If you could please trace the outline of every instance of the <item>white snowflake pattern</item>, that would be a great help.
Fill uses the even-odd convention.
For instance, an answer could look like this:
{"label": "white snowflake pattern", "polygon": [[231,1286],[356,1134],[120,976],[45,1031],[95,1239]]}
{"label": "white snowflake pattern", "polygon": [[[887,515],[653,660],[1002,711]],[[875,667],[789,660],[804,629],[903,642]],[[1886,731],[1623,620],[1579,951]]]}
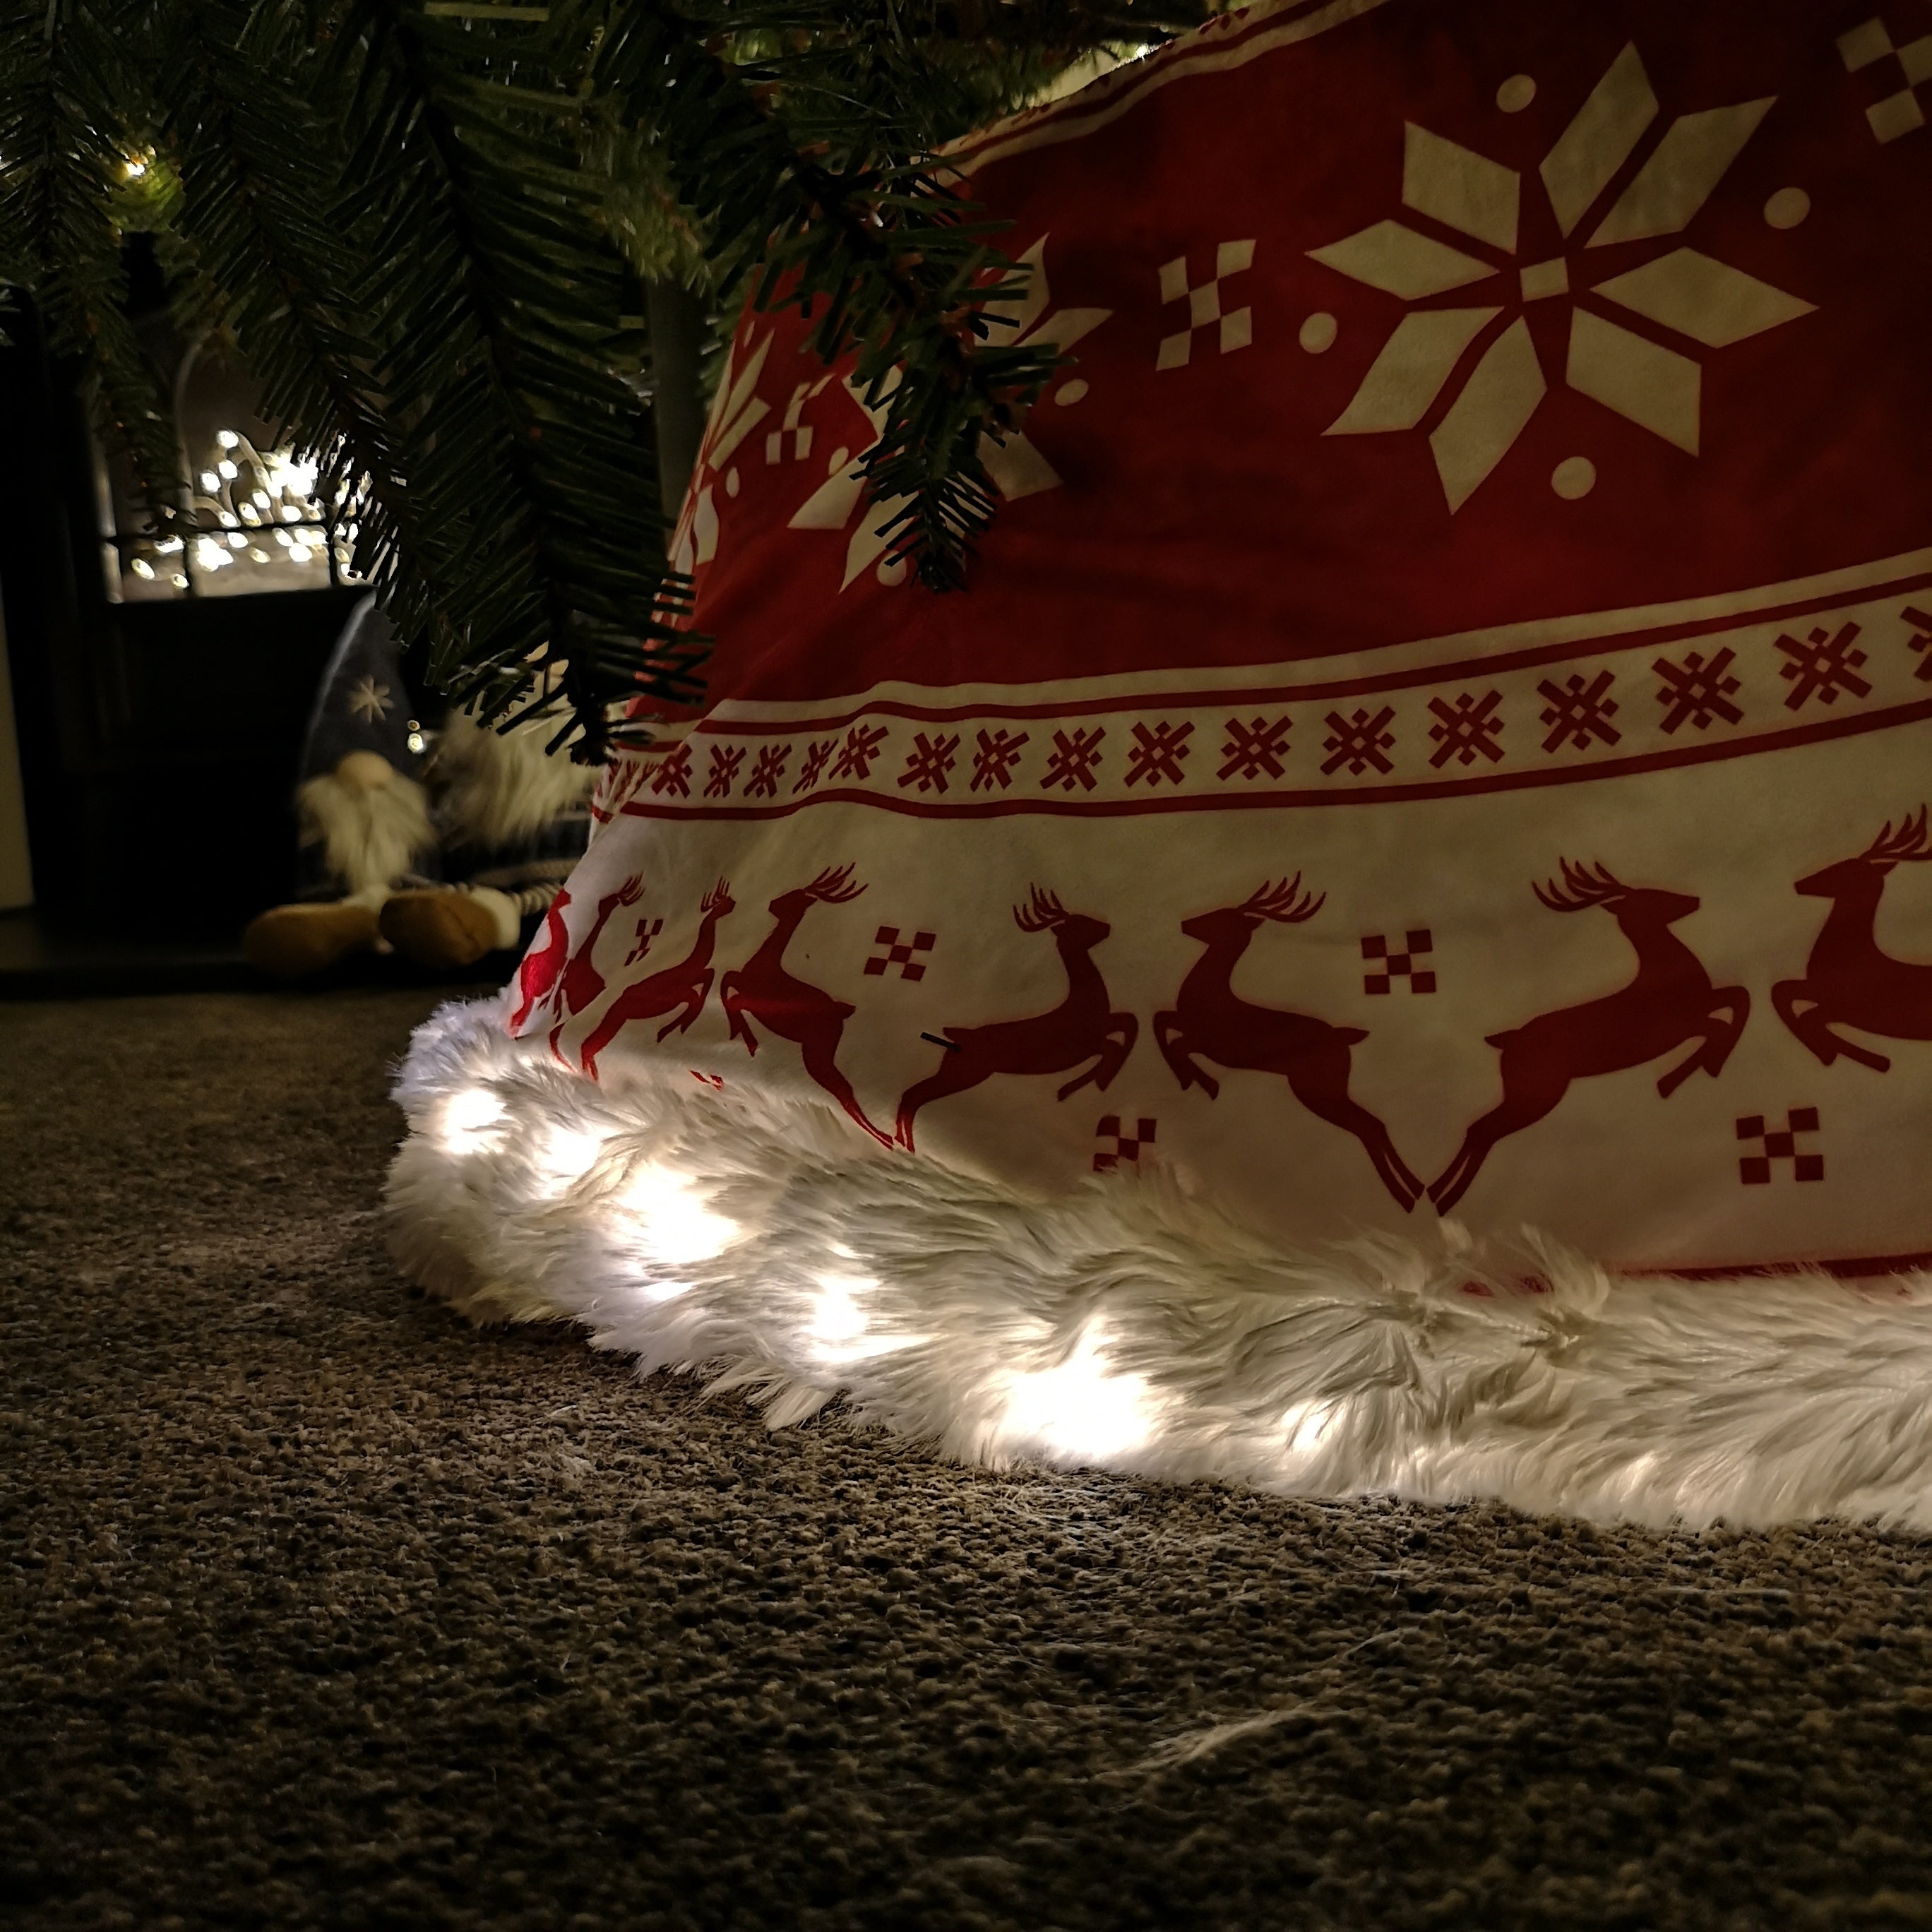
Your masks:
{"label": "white snowflake pattern", "polygon": [[720,526],[713,494],[716,480],[722,476],[728,495],[736,495],[739,478],[730,459],[746,437],[770,410],[770,404],[755,393],[774,336],[769,332],[738,368],[727,361],[700,452],[692,487],[673,547],[673,568],[687,574],[716,556]]}
{"label": "white snowflake pattern", "polygon": [[[986,309],[992,344],[1066,350],[1108,319],[1113,311],[1098,308],[1054,310],[1044,257],[1048,237],[1042,235],[1016,262],[1026,279],[1020,292]],[[880,434],[895,379],[885,384],[877,402],[872,404],[848,380],[847,390],[872,425],[872,438],[857,453],[841,448],[830,458],[830,474],[789,520],[793,528],[844,530],[865,498],[861,458]],[[1063,480],[1027,434],[1016,430],[1000,442],[982,437],[979,452],[996,488],[1009,502],[1061,486]],[[848,542],[842,591],[878,560],[890,542],[890,530],[905,499],[880,502],[859,524]],[[880,581],[896,584],[907,574],[904,561],[889,559],[878,567]],[[1084,384],[1068,385],[1062,394],[1070,401],[1086,393]]]}
{"label": "white snowflake pattern", "polygon": [[1523,311],[1533,302],[1568,298],[1572,304],[1564,382],[1693,456],[1700,449],[1700,364],[1582,302],[1630,314],[1710,350],[1724,347],[1811,312],[1814,305],[1691,248],[1679,246],[1586,287],[1592,248],[1677,236],[1690,224],[1774,104],[1772,96],[1676,116],[1578,248],[1586,218],[1648,136],[1661,111],[1635,45],[1624,47],[1541,162],[1538,172],[1566,251],[1545,261],[1516,263],[1522,179],[1517,171],[1411,122],[1406,126],[1402,205],[1478,246],[1475,254],[1391,218],[1310,252],[1316,261],[1413,305],[1516,269],[1516,290],[1486,306],[1409,307],[1327,435],[1360,434],[1413,429],[1430,410],[1466,352],[1486,333],[1488,344],[1429,440],[1450,512],[1458,510],[1496,468],[1532,418],[1548,386]]}
{"label": "white snowflake pattern", "polygon": [[372,675],[364,674],[349,688],[346,701],[349,711],[356,717],[373,724],[382,721],[391,707],[392,695],[388,686],[378,682]]}

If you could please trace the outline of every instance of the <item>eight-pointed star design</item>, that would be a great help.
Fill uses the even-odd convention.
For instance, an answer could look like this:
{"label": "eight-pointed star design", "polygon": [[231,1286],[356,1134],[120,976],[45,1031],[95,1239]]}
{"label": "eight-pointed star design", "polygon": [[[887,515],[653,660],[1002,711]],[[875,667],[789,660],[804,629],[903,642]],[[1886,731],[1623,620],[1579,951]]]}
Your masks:
{"label": "eight-pointed star design", "polygon": [[1575,253],[1587,217],[1646,138],[1660,110],[1635,46],[1624,46],[1541,162],[1538,172],[1566,252],[1532,264],[1498,262],[1516,254],[1522,182],[1518,172],[1411,122],[1406,128],[1402,204],[1480,247],[1478,256],[1389,219],[1309,253],[1329,268],[1414,305],[1516,268],[1516,290],[1484,306],[1410,307],[1327,435],[1360,434],[1414,428],[1430,410],[1467,350],[1487,332],[1487,346],[1429,438],[1450,512],[1458,510],[1506,455],[1546,392],[1546,381],[1522,310],[1531,302],[1570,296],[1573,302],[1564,380],[1569,386],[1694,456],[1700,449],[1700,365],[1580,300],[1586,296],[1710,349],[1724,347],[1812,311],[1813,305],[1694,249],[1680,246],[1586,288],[1590,249],[1681,234],[1704,204],[1772,105],[1773,96],[1677,116]]}

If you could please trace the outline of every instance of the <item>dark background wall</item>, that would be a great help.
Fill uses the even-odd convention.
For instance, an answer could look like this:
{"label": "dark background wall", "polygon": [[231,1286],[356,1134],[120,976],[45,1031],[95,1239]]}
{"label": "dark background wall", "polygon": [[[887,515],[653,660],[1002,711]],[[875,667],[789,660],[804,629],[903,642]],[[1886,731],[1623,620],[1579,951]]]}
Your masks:
{"label": "dark background wall", "polygon": [[[10,314],[0,356],[0,606],[10,660],[39,921],[68,932],[145,941],[232,941],[252,914],[292,896],[297,882],[293,791],[303,731],[329,648],[361,592],[353,586],[116,602],[104,569],[100,486],[76,371],[50,352],[29,303]],[[704,424],[704,364],[716,356],[717,318],[687,290],[663,284],[640,291],[654,344],[646,400],[670,505],[681,500]],[[128,259],[135,316],[160,367],[174,368],[183,357],[152,249],[134,237]],[[412,698],[428,718],[441,707],[406,660]]]}
{"label": "dark background wall", "polygon": [[142,603],[110,602],[103,568],[91,446],[73,373],[50,355],[30,308],[8,318],[9,346],[0,349],[0,599],[8,643],[38,903],[44,916],[76,930],[137,932],[148,938],[232,934],[248,916],[293,890],[296,836],[292,796],[302,734],[324,659],[358,592],[346,588]]}

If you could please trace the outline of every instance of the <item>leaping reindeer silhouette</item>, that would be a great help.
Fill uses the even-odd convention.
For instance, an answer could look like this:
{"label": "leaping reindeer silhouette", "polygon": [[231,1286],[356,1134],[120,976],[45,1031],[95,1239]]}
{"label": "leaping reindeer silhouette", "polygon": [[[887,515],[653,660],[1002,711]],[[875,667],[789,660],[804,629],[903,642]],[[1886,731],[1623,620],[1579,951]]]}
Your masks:
{"label": "leaping reindeer silhouette", "polygon": [[638,903],[644,894],[643,878],[633,876],[599,902],[593,921],[582,940],[573,948],[554,990],[557,1018],[549,1040],[553,1055],[561,1060],[560,1036],[572,1018],[588,1008],[604,992],[606,982],[595,963],[595,950],[606,925],[617,909]]}
{"label": "leaping reindeer silhouette", "polygon": [[702,900],[700,924],[693,946],[684,959],[622,988],[584,1043],[580,1058],[583,1071],[595,1078],[596,1058],[624,1026],[633,1021],[669,1012],[673,1016],[656,1034],[660,1043],[672,1032],[687,1030],[700,1012],[714,980],[711,963],[717,924],[736,909],[727,881],[722,878]]}
{"label": "leaping reindeer silhouette", "polygon": [[857,897],[866,887],[850,883],[851,866],[824,870],[808,885],[779,895],[768,904],[776,923],[757,951],[740,967],[724,974],[720,983],[721,1002],[728,1016],[730,1034],[755,1054],[759,1042],[748,1021],[748,1014],[772,1032],[802,1046],[804,1070],[868,1135],[889,1148],[893,1142],[869,1120],[836,1059],[844,1024],[856,1008],[792,976],[784,967],[783,955],[806,912],[815,903],[842,904]]}
{"label": "leaping reindeer silhouette", "polygon": [[1070,983],[1061,1004],[1043,1014],[975,1027],[946,1026],[940,1030],[952,1045],[934,1073],[907,1090],[898,1106],[896,1133],[901,1145],[913,1149],[914,1116],[928,1102],[971,1088],[998,1074],[1030,1075],[1062,1072],[1093,1063],[1057,1090],[1060,1100],[1090,1083],[1103,1091],[1130,1054],[1138,1030],[1132,1014],[1112,1010],[1110,995],[1090,953],[1112,932],[1108,923],[1092,916],[1068,913],[1057,897],[1035,886],[1028,908],[1014,907],[1015,921],[1024,932],[1052,931]]}
{"label": "leaping reindeer silhouette", "polygon": [[1696,1070],[1718,1075],[1744,1030],[1751,1004],[1743,987],[1715,987],[1694,952],[1668,929],[1700,906],[1697,898],[1660,889],[1627,886],[1600,865],[1588,868],[1561,860],[1563,884],[1533,888],[1543,905],[1562,913],[1600,906],[1610,912],[1637,952],[1636,976],[1616,994],[1536,1017],[1519,1028],[1486,1036],[1499,1050],[1503,1100],[1469,1127],[1456,1157],[1427,1190],[1439,1211],[1447,1213],[1463,1196],[1495,1144],[1543,1119],[1559,1102],[1573,1080],[1637,1067],[1694,1040],[1694,1050],[1658,1079],[1658,1091],[1666,1099]]}
{"label": "leaping reindeer silhouette", "polygon": [[563,970],[568,952],[568,935],[564,914],[572,901],[568,889],[560,890],[545,912],[542,930],[524,958],[518,971],[519,1004],[507,1027],[512,1037],[520,1036],[536,1010],[548,1003]]}
{"label": "leaping reindeer silhouette", "polygon": [[1803,977],[1776,982],[1771,991],[1774,1009],[1793,1035],[1828,1066],[1840,1054],[1880,1072],[1889,1070],[1890,1059],[1832,1032],[1834,1024],[1894,1039],[1932,1040],[1932,965],[1900,961],[1880,950],[1873,928],[1886,878],[1896,863],[1932,860],[1927,844],[1927,812],[1923,806],[1894,832],[1889,820],[1864,853],[1822,868],[1795,882],[1798,893],[1830,899],[1832,906],[1811,950]]}
{"label": "leaping reindeer silhouette", "polygon": [[1423,1192],[1423,1184],[1402,1162],[1383,1122],[1348,1096],[1352,1046],[1369,1036],[1366,1029],[1336,1026],[1306,1014],[1248,1004],[1231,989],[1232,970],[1263,921],[1295,925],[1312,918],[1325,902],[1325,896],[1301,895],[1300,873],[1279,886],[1267,882],[1243,902],[1184,920],[1180,930],[1206,949],[1184,980],[1172,1009],[1155,1015],[1152,1025],[1161,1052],[1184,1089],[1198,1084],[1214,1100],[1220,1084],[1195,1062],[1196,1054],[1227,1068],[1279,1074],[1304,1108],[1358,1139],[1378,1175],[1406,1212]]}

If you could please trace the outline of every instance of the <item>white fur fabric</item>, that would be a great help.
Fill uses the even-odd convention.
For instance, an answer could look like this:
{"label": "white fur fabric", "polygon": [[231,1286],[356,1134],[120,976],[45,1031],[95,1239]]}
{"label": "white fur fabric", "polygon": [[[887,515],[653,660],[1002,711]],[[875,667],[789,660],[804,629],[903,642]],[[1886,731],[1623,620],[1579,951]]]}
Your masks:
{"label": "white fur fabric", "polygon": [[[423,786],[371,754],[363,754],[360,761],[344,760],[353,776],[345,776],[341,768],[308,778],[296,793],[300,836],[303,844],[320,844],[328,873],[348,896],[392,886],[410,872],[416,861],[433,847],[436,838]],[[362,780],[380,764],[388,775],[373,786]]]}
{"label": "white fur fabric", "polygon": [[1179,1194],[1160,1174],[1097,1178],[1067,1195],[1033,1199],[913,1155],[856,1148],[848,1122],[828,1108],[616,1066],[601,1088],[504,1031],[507,996],[445,1007],[418,1031],[397,1089],[411,1126],[388,1183],[395,1253],[414,1277],[477,1321],[572,1318],[639,1366],[701,1370],[715,1388],[750,1391],[774,1426],[806,1418],[842,1391],[859,1413],[968,1461],[1095,1466],[1172,1479],[1226,1478],[1286,1493],[1339,1496],[1374,1491],[1438,1502],[1487,1496],[1523,1508],[1664,1523],[1765,1525],[1835,1514],[1932,1529],[1932,1275],[1849,1283],[1814,1274],[1710,1281],[1612,1276],[1527,1233],[1516,1252],[1474,1252],[1449,1226],[1434,1250],[1378,1236],[1322,1253],[1290,1252]]}
{"label": "white fur fabric", "polygon": [[586,797],[598,777],[598,769],[573,764],[566,754],[548,755],[544,748],[555,730],[555,721],[536,721],[502,733],[480,726],[466,712],[452,712],[439,735],[433,766],[446,836],[490,847],[525,838],[548,826],[561,811]]}

